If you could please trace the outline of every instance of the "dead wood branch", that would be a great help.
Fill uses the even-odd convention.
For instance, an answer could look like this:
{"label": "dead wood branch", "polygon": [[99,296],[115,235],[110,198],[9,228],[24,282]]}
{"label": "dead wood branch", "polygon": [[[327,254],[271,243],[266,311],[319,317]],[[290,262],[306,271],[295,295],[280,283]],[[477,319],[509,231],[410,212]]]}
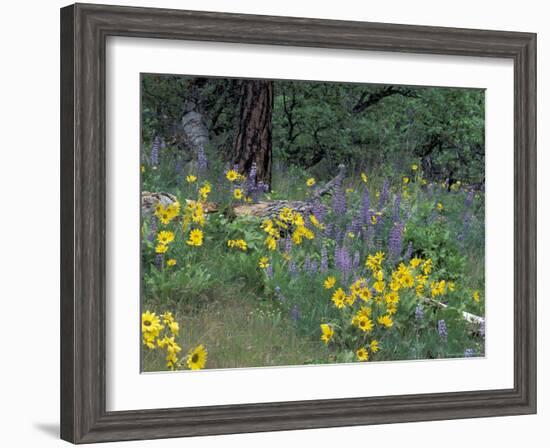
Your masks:
{"label": "dead wood branch", "polygon": [[[282,200],[260,201],[256,203],[235,205],[231,211],[237,216],[254,216],[264,218],[276,216],[283,208],[288,207],[303,214],[309,213],[315,201],[326,195],[332,194],[335,189],[342,184],[345,177],[345,165],[338,166],[338,174],[331,180],[324,185],[315,189],[310,198],[306,201],[290,200]],[[153,213],[157,204],[160,203],[165,207],[177,200],[175,196],[171,194],[163,192],[150,192],[144,191],[142,194],[142,201],[141,206],[143,215],[148,215]],[[213,202],[207,202],[204,207],[206,213],[213,213],[219,211],[219,205]],[[187,198],[186,203],[194,202]]]}

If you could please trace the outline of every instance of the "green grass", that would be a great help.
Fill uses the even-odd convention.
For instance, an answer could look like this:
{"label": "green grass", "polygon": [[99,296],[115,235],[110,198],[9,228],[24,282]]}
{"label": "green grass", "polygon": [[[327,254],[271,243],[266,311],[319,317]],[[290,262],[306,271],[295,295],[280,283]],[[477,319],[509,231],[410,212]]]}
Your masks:
{"label": "green grass", "polygon": [[[208,368],[231,368],[249,366],[278,366],[328,362],[328,350],[317,343],[301,337],[297,332],[293,321],[280,310],[265,303],[261,303],[249,294],[244,296],[239,290],[229,289],[217,299],[199,307],[180,306],[175,309],[175,318],[180,324],[180,336],[176,338],[184,352],[202,343],[208,350]],[[164,359],[161,352],[144,348],[143,353],[145,371],[156,371],[165,370]]]}

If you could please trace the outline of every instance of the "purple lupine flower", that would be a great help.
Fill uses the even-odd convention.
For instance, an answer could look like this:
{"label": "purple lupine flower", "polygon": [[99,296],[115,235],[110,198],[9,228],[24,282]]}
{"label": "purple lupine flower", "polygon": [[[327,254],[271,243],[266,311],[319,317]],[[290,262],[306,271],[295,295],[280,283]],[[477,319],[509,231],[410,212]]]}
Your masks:
{"label": "purple lupine flower", "polygon": [[283,295],[280,287],[278,286],[276,286],[275,289],[275,294],[277,298],[280,303],[284,303],[286,300],[285,296]]}
{"label": "purple lupine flower", "polygon": [[296,305],[294,305],[290,311],[290,317],[292,320],[297,321],[301,318],[301,314],[298,306]]}
{"label": "purple lupine flower", "polygon": [[474,190],[469,190],[465,200],[465,207],[469,209],[470,208],[471,208],[473,204],[474,194]]}
{"label": "purple lupine flower", "polygon": [[465,358],[469,358],[474,356],[474,350],[470,348],[467,348],[464,352],[464,356]]}
{"label": "purple lupine flower", "polygon": [[365,188],[362,198],[362,212],[363,224],[367,226],[371,224],[370,219],[371,221],[371,215],[372,213],[370,207],[370,199],[369,192],[367,188]]}
{"label": "purple lupine flower", "polygon": [[338,184],[334,192],[333,197],[332,203],[334,215],[341,216],[345,215],[347,207],[346,206],[346,197],[345,192],[341,185],[342,184]]}
{"label": "purple lupine flower", "polygon": [[307,255],[305,259],[303,268],[304,272],[310,272],[311,266],[311,260],[309,255]]}
{"label": "purple lupine flower", "polygon": [[158,166],[159,164],[159,151],[160,153],[161,140],[160,138],[157,134],[153,139],[150,156],[150,164],[153,166]]}
{"label": "purple lupine flower", "polygon": [[350,228],[351,232],[352,232],[357,236],[359,236],[360,233],[362,228],[362,224],[359,214],[358,216],[353,216]]}
{"label": "purple lupine flower", "polygon": [[326,246],[323,246],[321,250],[321,259],[320,270],[322,273],[326,273],[328,270],[328,255],[327,251]]}
{"label": "purple lupine flower", "polygon": [[264,181],[259,181],[257,185],[258,192],[260,192],[267,193],[269,190],[269,185],[263,182]]}
{"label": "purple lupine flower", "polygon": [[313,275],[315,275],[317,273],[318,269],[318,264],[317,260],[313,260],[311,263],[310,269],[310,273]]}
{"label": "purple lupine flower", "polygon": [[405,252],[404,257],[405,262],[407,262],[411,259],[412,255],[413,249],[412,241],[409,241],[407,248]]}
{"label": "purple lupine flower", "polygon": [[448,333],[447,334],[447,329],[445,321],[442,319],[438,321],[438,331],[440,338],[443,342],[446,342]]}
{"label": "purple lupine flower", "polygon": [[323,235],[328,238],[330,238],[333,236],[333,232],[335,227],[333,222],[327,222],[325,226],[325,231],[324,229]]}
{"label": "purple lupine flower", "polygon": [[155,265],[159,270],[162,266],[163,261],[164,257],[164,254],[156,254],[155,261]]}
{"label": "purple lupine flower", "polygon": [[296,276],[298,272],[298,268],[294,260],[289,261],[288,270],[289,274],[293,277]]}
{"label": "purple lupine flower", "polygon": [[255,162],[253,162],[246,180],[245,190],[247,196],[251,197],[255,203],[258,199],[258,191],[256,178],[257,174],[257,166]]}
{"label": "purple lupine flower", "polygon": [[289,255],[291,251],[293,246],[293,242],[290,236],[288,236],[285,238],[285,242],[284,251],[287,255]]}
{"label": "purple lupine flower", "polygon": [[401,198],[401,194],[397,193],[395,197],[394,203],[393,214],[393,222],[399,222],[400,220],[400,212]]}
{"label": "purple lupine flower", "polygon": [[203,146],[200,146],[198,152],[197,157],[198,169],[199,171],[204,173],[207,169],[208,165],[208,162],[206,154]]}
{"label": "purple lupine flower", "polygon": [[382,209],[387,202],[389,197],[389,181],[385,178],[379,200],[379,209]]}
{"label": "purple lupine flower", "polygon": [[422,305],[418,304],[415,310],[415,317],[417,321],[422,321],[424,318],[424,311]]}
{"label": "purple lupine flower", "polygon": [[266,270],[266,274],[269,279],[272,279],[273,277],[273,267],[271,262],[267,267]]}
{"label": "purple lupine flower", "polygon": [[148,236],[148,240],[151,242],[155,241],[158,229],[158,222],[155,216],[151,220],[150,227],[150,231]]}
{"label": "purple lupine flower", "polygon": [[312,213],[318,221],[322,223],[326,215],[326,207],[322,204],[320,200],[316,199],[313,203],[311,210]]}
{"label": "purple lupine flower", "polygon": [[335,255],[337,256],[336,263],[337,268],[339,269],[343,276],[346,282],[351,272],[352,266],[352,260],[350,254],[348,250],[345,246],[340,247]]}
{"label": "purple lupine flower", "polygon": [[335,245],[334,252],[334,262],[335,266],[339,271],[340,269],[341,256],[340,254],[341,250],[339,246],[337,245]]}
{"label": "purple lupine flower", "polygon": [[402,239],[403,227],[404,227],[402,223],[395,223],[391,230],[389,235],[388,244],[389,258],[395,261],[399,258],[402,252]]}

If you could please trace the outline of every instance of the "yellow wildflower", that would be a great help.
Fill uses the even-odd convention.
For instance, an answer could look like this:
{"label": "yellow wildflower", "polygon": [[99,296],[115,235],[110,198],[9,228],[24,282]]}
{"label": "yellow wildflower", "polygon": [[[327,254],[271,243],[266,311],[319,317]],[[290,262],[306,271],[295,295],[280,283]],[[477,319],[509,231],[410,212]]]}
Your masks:
{"label": "yellow wildflower", "polygon": [[322,334],[321,336],[321,340],[325,342],[327,345],[329,341],[330,341],[334,334],[334,331],[330,325],[326,324],[321,324],[320,326]]}
{"label": "yellow wildflower", "polygon": [[432,270],[433,264],[431,259],[427,259],[423,264],[422,266],[422,270],[425,275],[426,275],[430,274]]}
{"label": "yellow wildflower", "polygon": [[178,322],[175,322],[175,321],[168,324],[168,327],[172,333],[173,334],[177,336],[179,333],[179,326]]}
{"label": "yellow wildflower", "polygon": [[335,286],[336,282],[336,278],[333,276],[329,276],[324,282],[324,288],[327,289],[331,289]]}
{"label": "yellow wildflower", "polygon": [[142,314],[142,322],[141,320],[142,328],[142,333],[146,333],[158,335],[160,331],[163,327],[160,322],[160,318],[153,312],[147,311]]}
{"label": "yellow wildflower", "polygon": [[284,207],[279,214],[280,219],[284,222],[286,222],[291,223],[293,220],[293,211],[292,209],[288,207]]}
{"label": "yellow wildflower", "polygon": [[385,315],[383,316],[378,317],[377,322],[381,325],[387,328],[389,328],[393,326],[393,321],[390,315]]}
{"label": "yellow wildflower", "polygon": [[357,359],[360,361],[368,361],[369,357],[368,353],[366,348],[362,347],[356,351],[356,353]]}
{"label": "yellow wildflower", "polygon": [[444,295],[445,294],[445,290],[446,284],[445,280],[442,280],[438,282],[432,281],[430,285],[432,297],[436,297],[440,295]]}
{"label": "yellow wildflower", "polygon": [[194,175],[187,175],[186,177],[186,181],[189,183],[193,183],[197,181],[197,177]]}
{"label": "yellow wildflower", "polygon": [[386,286],[385,282],[378,280],[380,281],[376,281],[373,285],[374,288],[378,293],[382,293],[384,290]]}
{"label": "yellow wildflower", "polygon": [[199,370],[204,368],[206,364],[207,358],[207,351],[203,345],[201,344],[194,349],[190,351],[190,352],[187,358],[187,366],[192,370]]}
{"label": "yellow wildflower", "polygon": [[272,251],[276,249],[277,245],[276,239],[271,236],[268,236],[265,241],[265,245],[266,245],[268,249]]}
{"label": "yellow wildflower", "polygon": [[301,214],[297,212],[293,211],[292,218],[292,224],[296,226],[303,226],[305,225],[304,220]]}
{"label": "yellow wildflower", "polygon": [[370,290],[367,286],[364,286],[359,292],[359,298],[365,302],[367,302],[372,298],[372,294]]}
{"label": "yellow wildflower", "polygon": [[376,340],[372,340],[369,345],[371,352],[375,353],[379,351],[379,342]]}
{"label": "yellow wildflower", "polygon": [[173,312],[167,311],[161,315],[162,319],[163,319],[163,323],[168,324],[175,321],[172,313]]}
{"label": "yellow wildflower", "polygon": [[312,177],[307,179],[306,184],[309,188],[310,187],[314,186],[316,182],[314,178]]}
{"label": "yellow wildflower", "polygon": [[474,291],[472,296],[474,301],[479,302],[480,300],[480,295],[479,291],[476,290]]}
{"label": "yellow wildflower", "polygon": [[168,250],[168,246],[164,244],[158,244],[155,249],[155,252],[158,254],[163,254],[167,252]]}
{"label": "yellow wildflower", "polygon": [[172,267],[176,265],[177,263],[178,262],[174,259],[171,259],[167,260],[167,266]]}
{"label": "yellow wildflower", "polygon": [[155,214],[160,221],[163,225],[169,224],[174,217],[172,213],[168,210],[159,202],[156,207]]}
{"label": "yellow wildflower", "polygon": [[382,270],[381,269],[382,262],[384,259],[384,253],[382,252],[378,252],[374,255],[368,255],[367,259],[365,264],[367,268],[374,272]]}
{"label": "yellow wildflower", "polygon": [[265,269],[269,267],[269,261],[268,257],[264,257],[266,256],[260,258],[258,264],[261,269]]}
{"label": "yellow wildflower", "polygon": [[191,246],[195,246],[197,247],[202,246],[203,242],[203,232],[199,229],[194,229],[190,231],[189,239],[186,243]]}
{"label": "yellow wildflower", "polygon": [[372,331],[373,327],[373,323],[371,319],[363,315],[362,315],[357,318],[356,325],[357,327],[366,333],[368,333]]}
{"label": "yellow wildflower", "polygon": [[315,227],[322,230],[326,227],[325,226],[319,222],[315,216],[316,215],[311,214],[309,217],[310,220],[314,227]]}
{"label": "yellow wildflower", "polygon": [[236,188],[233,192],[233,197],[238,200],[241,200],[243,197],[242,189],[238,188]]}
{"label": "yellow wildflower", "polygon": [[203,186],[199,189],[199,194],[200,198],[202,201],[206,201],[210,192],[211,192],[211,186],[208,182],[204,182]]}
{"label": "yellow wildflower", "polygon": [[338,288],[333,294],[331,299],[336,307],[339,309],[341,309],[345,307],[345,305],[344,301],[346,297],[346,295],[342,288]]}
{"label": "yellow wildflower", "polygon": [[157,241],[161,244],[166,245],[174,241],[175,236],[173,232],[171,231],[161,231],[157,236]]}
{"label": "yellow wildflower", "polygon": [[226,174],[226,178],[231,182],[233,182],[239,178],[239,173],[238,173],[234,170],[228,170]]}
{"label": "yellow wildflower", "polygon": [[361,177],[362,181],[366,184],[368,181],[368,177],[365,173],[361,173]]}

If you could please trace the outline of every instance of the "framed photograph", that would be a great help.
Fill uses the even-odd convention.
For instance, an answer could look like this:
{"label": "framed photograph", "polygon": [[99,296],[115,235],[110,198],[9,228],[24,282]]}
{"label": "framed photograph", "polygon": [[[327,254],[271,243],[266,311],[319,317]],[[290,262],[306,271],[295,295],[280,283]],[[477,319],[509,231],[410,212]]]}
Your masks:
{"label": "framed photograph", "polygon": [[77,4],[61,9],[61,438],[79,443],[525,414],[536,413],[536,34],[98,5]]}

